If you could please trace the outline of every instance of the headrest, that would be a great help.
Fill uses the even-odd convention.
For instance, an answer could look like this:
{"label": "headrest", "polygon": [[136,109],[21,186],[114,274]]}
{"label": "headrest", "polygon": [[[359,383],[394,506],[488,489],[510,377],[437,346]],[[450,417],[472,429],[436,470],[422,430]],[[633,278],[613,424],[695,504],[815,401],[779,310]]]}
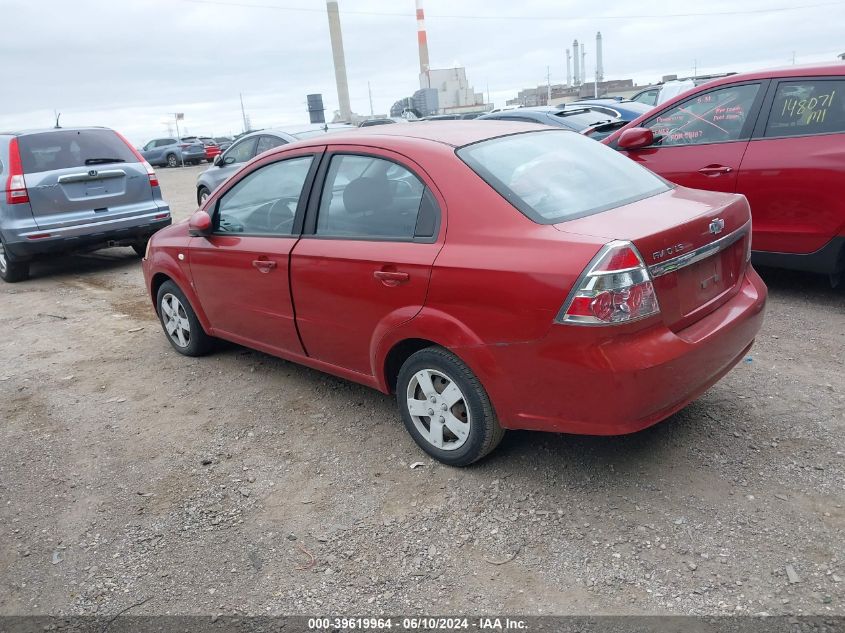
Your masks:
{"label": "headrest", "polygon": [[392,200],[391,189],[387,178],[360,177],[350,182],[345,188],[343,194],[343,200],[345,211],[353,215],[359,215],[369,211],[379,211],[385,208]]}

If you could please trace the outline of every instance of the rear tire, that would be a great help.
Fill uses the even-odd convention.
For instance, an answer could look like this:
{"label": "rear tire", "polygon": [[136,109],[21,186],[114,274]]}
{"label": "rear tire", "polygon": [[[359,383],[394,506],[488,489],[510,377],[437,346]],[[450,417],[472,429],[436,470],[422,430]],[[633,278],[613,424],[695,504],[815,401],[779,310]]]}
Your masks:
{"label": "rear tire", "polygon": [[193,309],[181,289],[173,281],[165,281],[158,290],[156,301],[156,310],[167,338],[175,350],[181,354],[194,357],[204,355],[210,352],[213,346],[213,338],[206,334]]}
{"label": "rear tire", "polygon": [[166,162],[168,167],[174,168],[178,166],[179,164],[178,157],[174,154],[168,154],[166,158]]}
{"label": "rear tire", "polygon": [[484,457],[497,447],[504,435],[504,430],[499,424],[488,395],[480,381],[464,362],[443,347],[430,347],[417,352],[408,358],[399,371],[396,390],[398,405],[406,428],[418,445],[428,454],[442,463],[453,466],[466,466]]}
{"label": "rear tire", "polygon": [[4,245],[0,241],[0,278],[9,283],[14,283],[25,280],[29,277],[29,262],[13,261],[9,253],[6,252]]}

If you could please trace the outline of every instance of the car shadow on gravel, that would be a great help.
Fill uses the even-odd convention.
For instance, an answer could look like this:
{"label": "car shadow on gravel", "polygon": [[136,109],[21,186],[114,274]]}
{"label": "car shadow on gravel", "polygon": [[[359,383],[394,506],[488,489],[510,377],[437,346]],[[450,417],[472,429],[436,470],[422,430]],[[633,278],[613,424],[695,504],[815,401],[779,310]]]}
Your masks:
{"label": "car shadow on gravel", "polygon": [[754,267],[767,285],[770,298],[789,301],[799,299],[819,304],[841,304],[845,297],[845,275],[837,287],[832,287],[829,276],[796,271],[762,267]]}
{"label": "car shadow on gravel", "polygon": [[65,255],[34,261],[30,267],[30,279],[60,279],[65,276],[86,275],[97,273],[106,273],[140,267],[140,259],[134,251],[130,248],[115,247],[98,251]]}

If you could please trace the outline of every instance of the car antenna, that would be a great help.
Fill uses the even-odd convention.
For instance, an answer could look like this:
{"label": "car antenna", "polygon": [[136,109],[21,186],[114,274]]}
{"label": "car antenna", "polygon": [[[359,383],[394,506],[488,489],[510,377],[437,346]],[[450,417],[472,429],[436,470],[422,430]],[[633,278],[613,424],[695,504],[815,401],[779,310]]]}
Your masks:
{"label": "car antenna", "polygon": [[59,121],[60,119],[61,113],[57,113],[54,109],[55,120],[55,124],[54,128],[56,129],[60,129],[60,125]]}

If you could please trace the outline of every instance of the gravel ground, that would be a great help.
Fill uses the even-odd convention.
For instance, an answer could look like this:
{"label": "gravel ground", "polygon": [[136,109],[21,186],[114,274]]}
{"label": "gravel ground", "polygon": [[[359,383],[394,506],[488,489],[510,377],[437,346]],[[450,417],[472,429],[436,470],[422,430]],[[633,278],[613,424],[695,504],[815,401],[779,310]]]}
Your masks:
{"label": "gravel ground", "polygon": [[[845,378],[845,292],[829,288],[825,278],[763,270],[771,293],[766,322],[751,355],[702,398],[655,428],[627,437],[603,438],[511,432],[494,455],[474,467],[458,470],[435,464],[417,449],[403,428],[390,397],[232,344],[203,359],[177,356],[164,338],[143,287],[139,262],[130,249],[115,249],[39,264],[28,283],[0,286],[0,447],[0,614],[112,614],[141,601],[132,614],[370,614],[503,613],[526,614],[845,614]],[[157,170],[176,219],[193,211],[196,168]]]}

